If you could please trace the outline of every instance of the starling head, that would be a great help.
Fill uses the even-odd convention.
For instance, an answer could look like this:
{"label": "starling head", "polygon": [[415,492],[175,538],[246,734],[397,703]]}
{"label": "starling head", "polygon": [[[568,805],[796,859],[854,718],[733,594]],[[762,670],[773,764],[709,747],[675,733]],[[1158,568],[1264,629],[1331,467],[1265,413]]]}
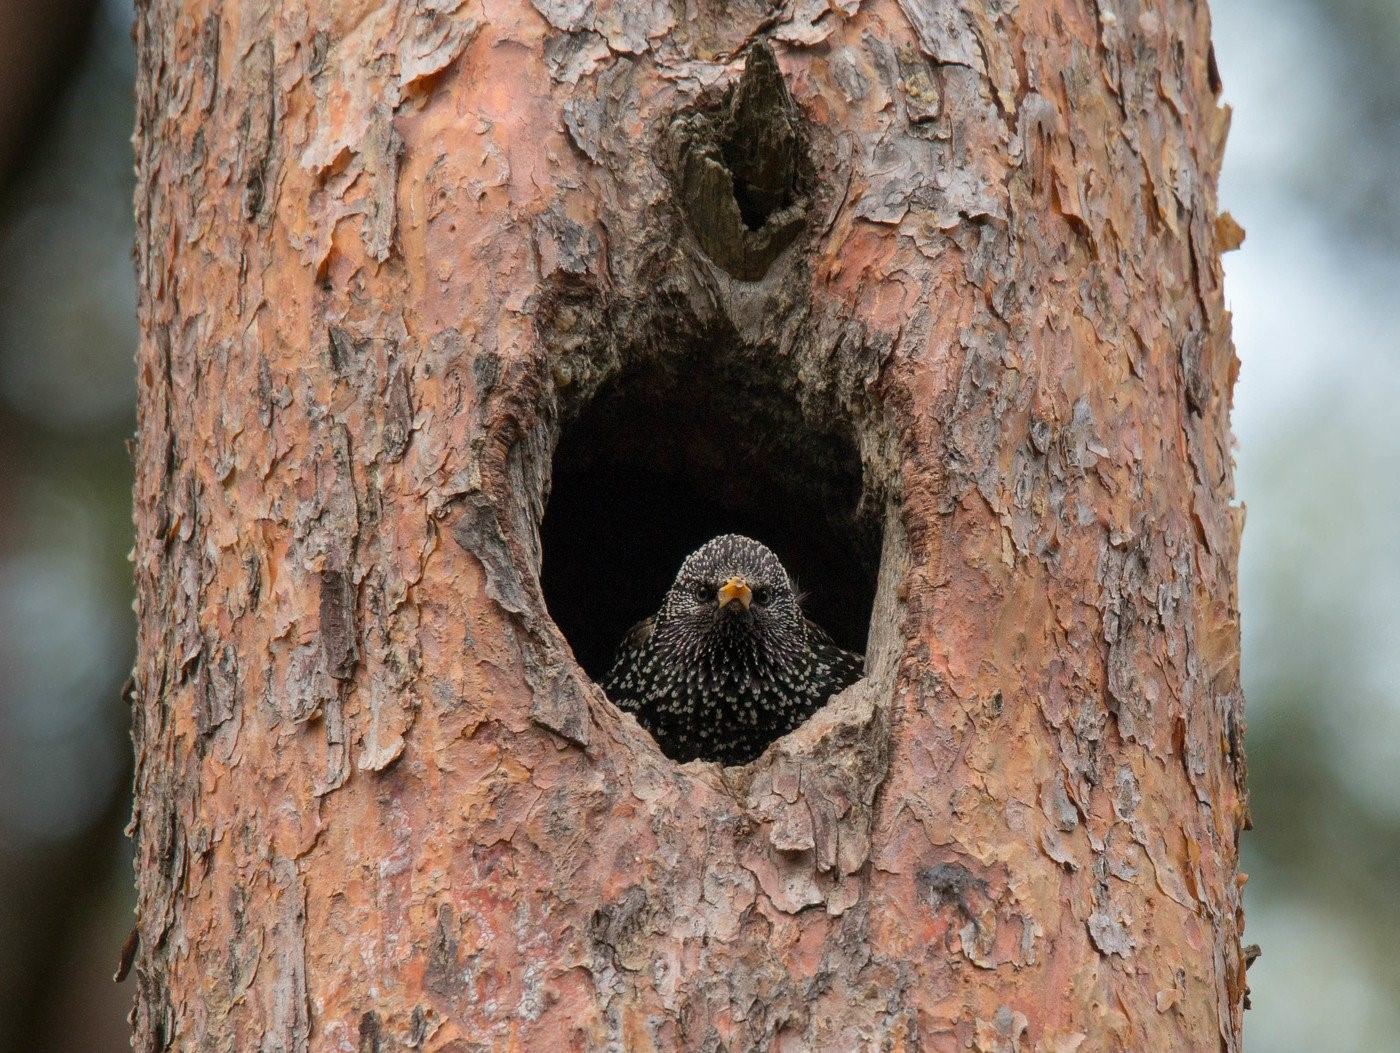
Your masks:
{"label": "starling head", "polygon": [[736,765],[755,759],[772,741],[796,727],[829,698],[861,677],[862,656],[842,649],[802,615],[797,594],[781,562],[768,548],[750,538],[731,534],[712,539],[685,560],[656,615],[641,622],[626,636],[604,685],[612,701],[635,715],[671,758],[681,761],[701,759]]}
{"label": "starling head", "polygon": [[682,660],[731,661],[744,664],[756,658],[782,663],[785,657],[805,647],[806,641],[804,622],[793,585],[777,556],[763,544],[735,533],[714,538],[686,558],[663,602],[657,623],[658,642]]}

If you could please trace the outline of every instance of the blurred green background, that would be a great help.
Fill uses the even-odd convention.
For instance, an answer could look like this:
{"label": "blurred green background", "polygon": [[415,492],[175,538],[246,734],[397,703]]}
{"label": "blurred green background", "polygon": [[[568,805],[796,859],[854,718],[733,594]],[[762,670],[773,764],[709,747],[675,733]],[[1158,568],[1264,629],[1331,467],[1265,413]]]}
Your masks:
{"label": "blurred green background", "polygon": [[[1220,198],[1250,232],[1244,250],[1227,257],[1228,293],[1242,368],[1235,409],[1240,496],[1249,510],[1241,572],[1250,765],[1256,829],[1246,840],[1248,940],[1262,944],[1245,1038],[1251,1051],[1371,1051],[1400,1047],[1400,404],[1400,0],[1214,0],[1216,51],[1235,119]],[[110,981],[133,910],[129,851],[121,832],[128,810],[130,750],[120,689],[131,663],[129,464],[123,445],[133,430],[134,295],[131,262],[131,0],[0,0],[0,1050],[125,1050],[131,986]]]}

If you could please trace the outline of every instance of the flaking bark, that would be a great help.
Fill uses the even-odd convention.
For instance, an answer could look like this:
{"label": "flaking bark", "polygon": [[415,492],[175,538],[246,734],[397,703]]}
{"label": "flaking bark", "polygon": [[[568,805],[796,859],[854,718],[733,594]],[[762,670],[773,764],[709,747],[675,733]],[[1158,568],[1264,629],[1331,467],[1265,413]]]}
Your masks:
{"label": "flaking bark", "polygon": [[[915,0],[665,5],[639,0],[337,4],[150,0],[138,6],[137,262],[142,330],[135,504],[139,639],[133,710],[139,934],[134,1040],[138,1049],[944,1049],[1017,1050],[1238,1049],[1245,988],[1237,843],[1246,819],[1235,573],[1242,510],[1233,506],[1228,409],[1236,367],[1222,295],[1215,185],[1229,115],[1218,106],[1204,2]],[[865,516],[884,541],[865,679],[747,768],[677,767],[583,675],[544,608],[539,532],[559,430],[620,369],[670,354],[707,355],[778,383],[814,434],[849,431],[865,463]],[[744,147],[702,137],[740,125],[764,154],[743,171]]]}

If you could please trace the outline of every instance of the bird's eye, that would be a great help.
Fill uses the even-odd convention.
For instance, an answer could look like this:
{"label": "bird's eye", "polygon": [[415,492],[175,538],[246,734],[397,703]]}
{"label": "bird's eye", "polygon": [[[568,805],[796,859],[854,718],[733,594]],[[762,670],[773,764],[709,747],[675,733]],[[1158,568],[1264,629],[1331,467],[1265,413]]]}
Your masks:
{"label": "bird's eye", "polygon": [[759,606],[767,606],[771,599],[771,595],[770,591],[767,587],[761,586],[753,590],[752,597],[753,602]]}
{"label": "bird's eye", "polygon": [[693,588],[693,593],[696,598],[703,602],[709,602],[715,599],[716,591],[714,587],[707,583],[697,583]]}

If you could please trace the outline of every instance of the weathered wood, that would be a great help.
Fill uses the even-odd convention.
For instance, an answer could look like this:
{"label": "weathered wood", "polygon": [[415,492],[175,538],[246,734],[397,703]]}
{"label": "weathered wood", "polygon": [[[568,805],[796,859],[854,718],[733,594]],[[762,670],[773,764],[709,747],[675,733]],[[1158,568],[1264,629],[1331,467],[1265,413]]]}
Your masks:
{"label": "weathered wood", "polygon": [[[1238,1049],[1245,987],[1236,842],[1246,819],[1235,571],[1242,512],[1233,505],[1228,410],[1236,365],[1221,290],[1215,183],[1229,115],[1217,105],[1204,2],[1084,4],[1071,0],[903,0],[665,5],[629,0],[401,4],[151,0],[138,6],[137,256],[142,331],[135,520],[140,645],[134,711],[139,932],[135,1038],[138,1049]],[[849,435],[864,465],[865,521],[884,538],[866,678],[748,768],[677,767],[585,677],[544,609],[539,533],[559,431],[621,370],[686,355],[785,395],[796,435]]]}
{"label": "weathered wood", "polygon": [[704,254],[733,276],[747,282],[761,279],[778,255],[794,241],[808,220],[808,196],[812,179],[800,133],[800,121],[770,48],[760,42],[746,57],[744,71],[715,110],[697,109],[676,116],[669,131],[678,201]]}

